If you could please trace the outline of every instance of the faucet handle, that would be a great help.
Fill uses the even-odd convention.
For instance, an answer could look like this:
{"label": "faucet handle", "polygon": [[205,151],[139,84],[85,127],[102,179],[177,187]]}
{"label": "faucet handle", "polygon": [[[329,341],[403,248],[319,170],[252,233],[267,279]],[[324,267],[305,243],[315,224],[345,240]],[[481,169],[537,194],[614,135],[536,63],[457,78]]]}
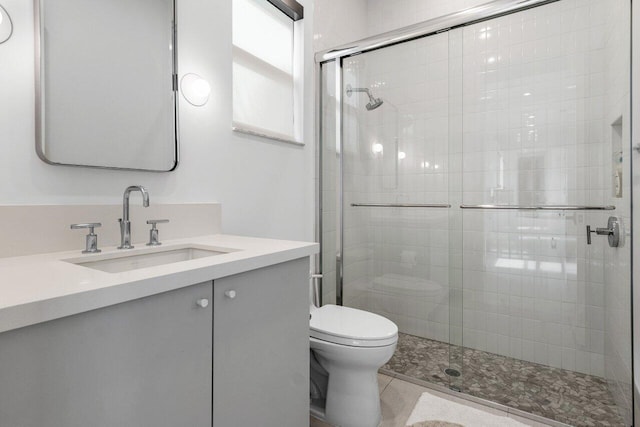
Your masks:
{"label": "faucet handle", "polygon": [[170,220],[168,219],[153,219],[151,220],[147,220],[146,223],[151,225],[154,226],[157,224],[170,222]]}
{"label": "faucet handle", "polygon": [[149,242],[145,245],[150,246],[158,246],[162,244],[159,240],[159,232],[157,228],[157,224],[163,223],[167,223],[170,221],[167,219],[153,219],[151,220],[147,220],[146,223],[152,225],[149,233],[150,237],[149,238]]}
{"label": "faucet handle", "polygon": [[91,233],[95,232],[92,230],[95,228],[101,227],[103,225],[100,223],[80,223],[76,224],[71,224],[70,228],[73,229],[80,229],[89,228]]}
{"label": "faucet handle", "polygon": [[101,227],[102,223],[80,223],[76,224],[71,224],[70,229],[89,229],[89,234],[86,235],[86,246],[82,253],[98,253],[102,251],[97,247],[97,236],[94,232],[94,228]]}

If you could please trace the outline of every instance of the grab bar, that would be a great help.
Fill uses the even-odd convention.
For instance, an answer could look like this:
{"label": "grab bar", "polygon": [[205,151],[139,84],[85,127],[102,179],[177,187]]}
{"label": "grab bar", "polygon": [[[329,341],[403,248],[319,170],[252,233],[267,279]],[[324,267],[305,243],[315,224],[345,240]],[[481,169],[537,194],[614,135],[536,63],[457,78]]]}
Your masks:
{"label": "grab bar", "polygon": [[387,207],[410,208],[451,208],[451,204],[404,204],[382,203],[351,203],[351,207]]}
{"label": "grab bar", "polygon": [[473,205],[467,205],[463,204],[459,206],[462,209],[491,209],[514,210],[575,210],[573,211],[582,210],[614,210],[617,208],[613,205],[601,206],[571,205],[535,205],[531,206],[525,205],[493,205],[489,204]]}

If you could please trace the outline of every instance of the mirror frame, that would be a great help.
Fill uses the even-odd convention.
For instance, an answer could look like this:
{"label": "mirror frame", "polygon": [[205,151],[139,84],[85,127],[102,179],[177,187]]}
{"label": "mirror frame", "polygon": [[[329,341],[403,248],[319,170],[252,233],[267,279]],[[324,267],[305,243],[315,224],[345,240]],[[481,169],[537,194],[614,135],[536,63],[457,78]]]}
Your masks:
{"label": "mirror frame", "polygon": [[47,158],[44,151],[45,143],[45,106],[44,102],[45,92],[44,71],[45,67],[44,60],[43,34],[42,3],[47,0],[33,0],[34,6],[35,34],[34,40],[35,54],[35,137],[36,153],[41,160],[49,165],[93,168],[111,170],[150,172],[158,173],[175,171],[180,162],[179,113],[178,79],[177,26],[176,0],[171,0],[172,6],[172,57],[173,105],[174,131],[174,161],[172,167],[166,170],[146,169],[127,167],[88,165],[54,162]]}

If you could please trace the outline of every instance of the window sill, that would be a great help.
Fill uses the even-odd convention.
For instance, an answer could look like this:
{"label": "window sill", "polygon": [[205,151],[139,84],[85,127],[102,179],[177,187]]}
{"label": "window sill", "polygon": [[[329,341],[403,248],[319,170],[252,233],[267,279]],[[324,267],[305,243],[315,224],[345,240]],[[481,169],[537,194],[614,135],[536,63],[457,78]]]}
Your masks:
{"label": "window sill", "polygon": [[232,130],[236,132],[249,135],[268,139],[301,147],[305,146],[305,143],[296,140],[288,136],[267,130],[237,122],[232,122]]}

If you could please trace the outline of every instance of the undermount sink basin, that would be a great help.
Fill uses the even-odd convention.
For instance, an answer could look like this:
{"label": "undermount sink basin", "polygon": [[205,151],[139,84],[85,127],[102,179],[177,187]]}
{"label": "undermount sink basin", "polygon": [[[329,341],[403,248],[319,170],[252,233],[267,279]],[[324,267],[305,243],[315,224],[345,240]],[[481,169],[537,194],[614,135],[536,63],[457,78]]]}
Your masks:
{"label": "undermount sink basin", "polygon": [[111,253],[100,256],[93,256],[89,259],[83,258],[69,259],[63,260],[80,266],[111,273],[117,273],[180,262],[221,255],[236,251],[235,249],[203,247],[201,246],[188,246],[186,247],[173,247],[146,249],[142,251],[138,251],[131,253]]}

